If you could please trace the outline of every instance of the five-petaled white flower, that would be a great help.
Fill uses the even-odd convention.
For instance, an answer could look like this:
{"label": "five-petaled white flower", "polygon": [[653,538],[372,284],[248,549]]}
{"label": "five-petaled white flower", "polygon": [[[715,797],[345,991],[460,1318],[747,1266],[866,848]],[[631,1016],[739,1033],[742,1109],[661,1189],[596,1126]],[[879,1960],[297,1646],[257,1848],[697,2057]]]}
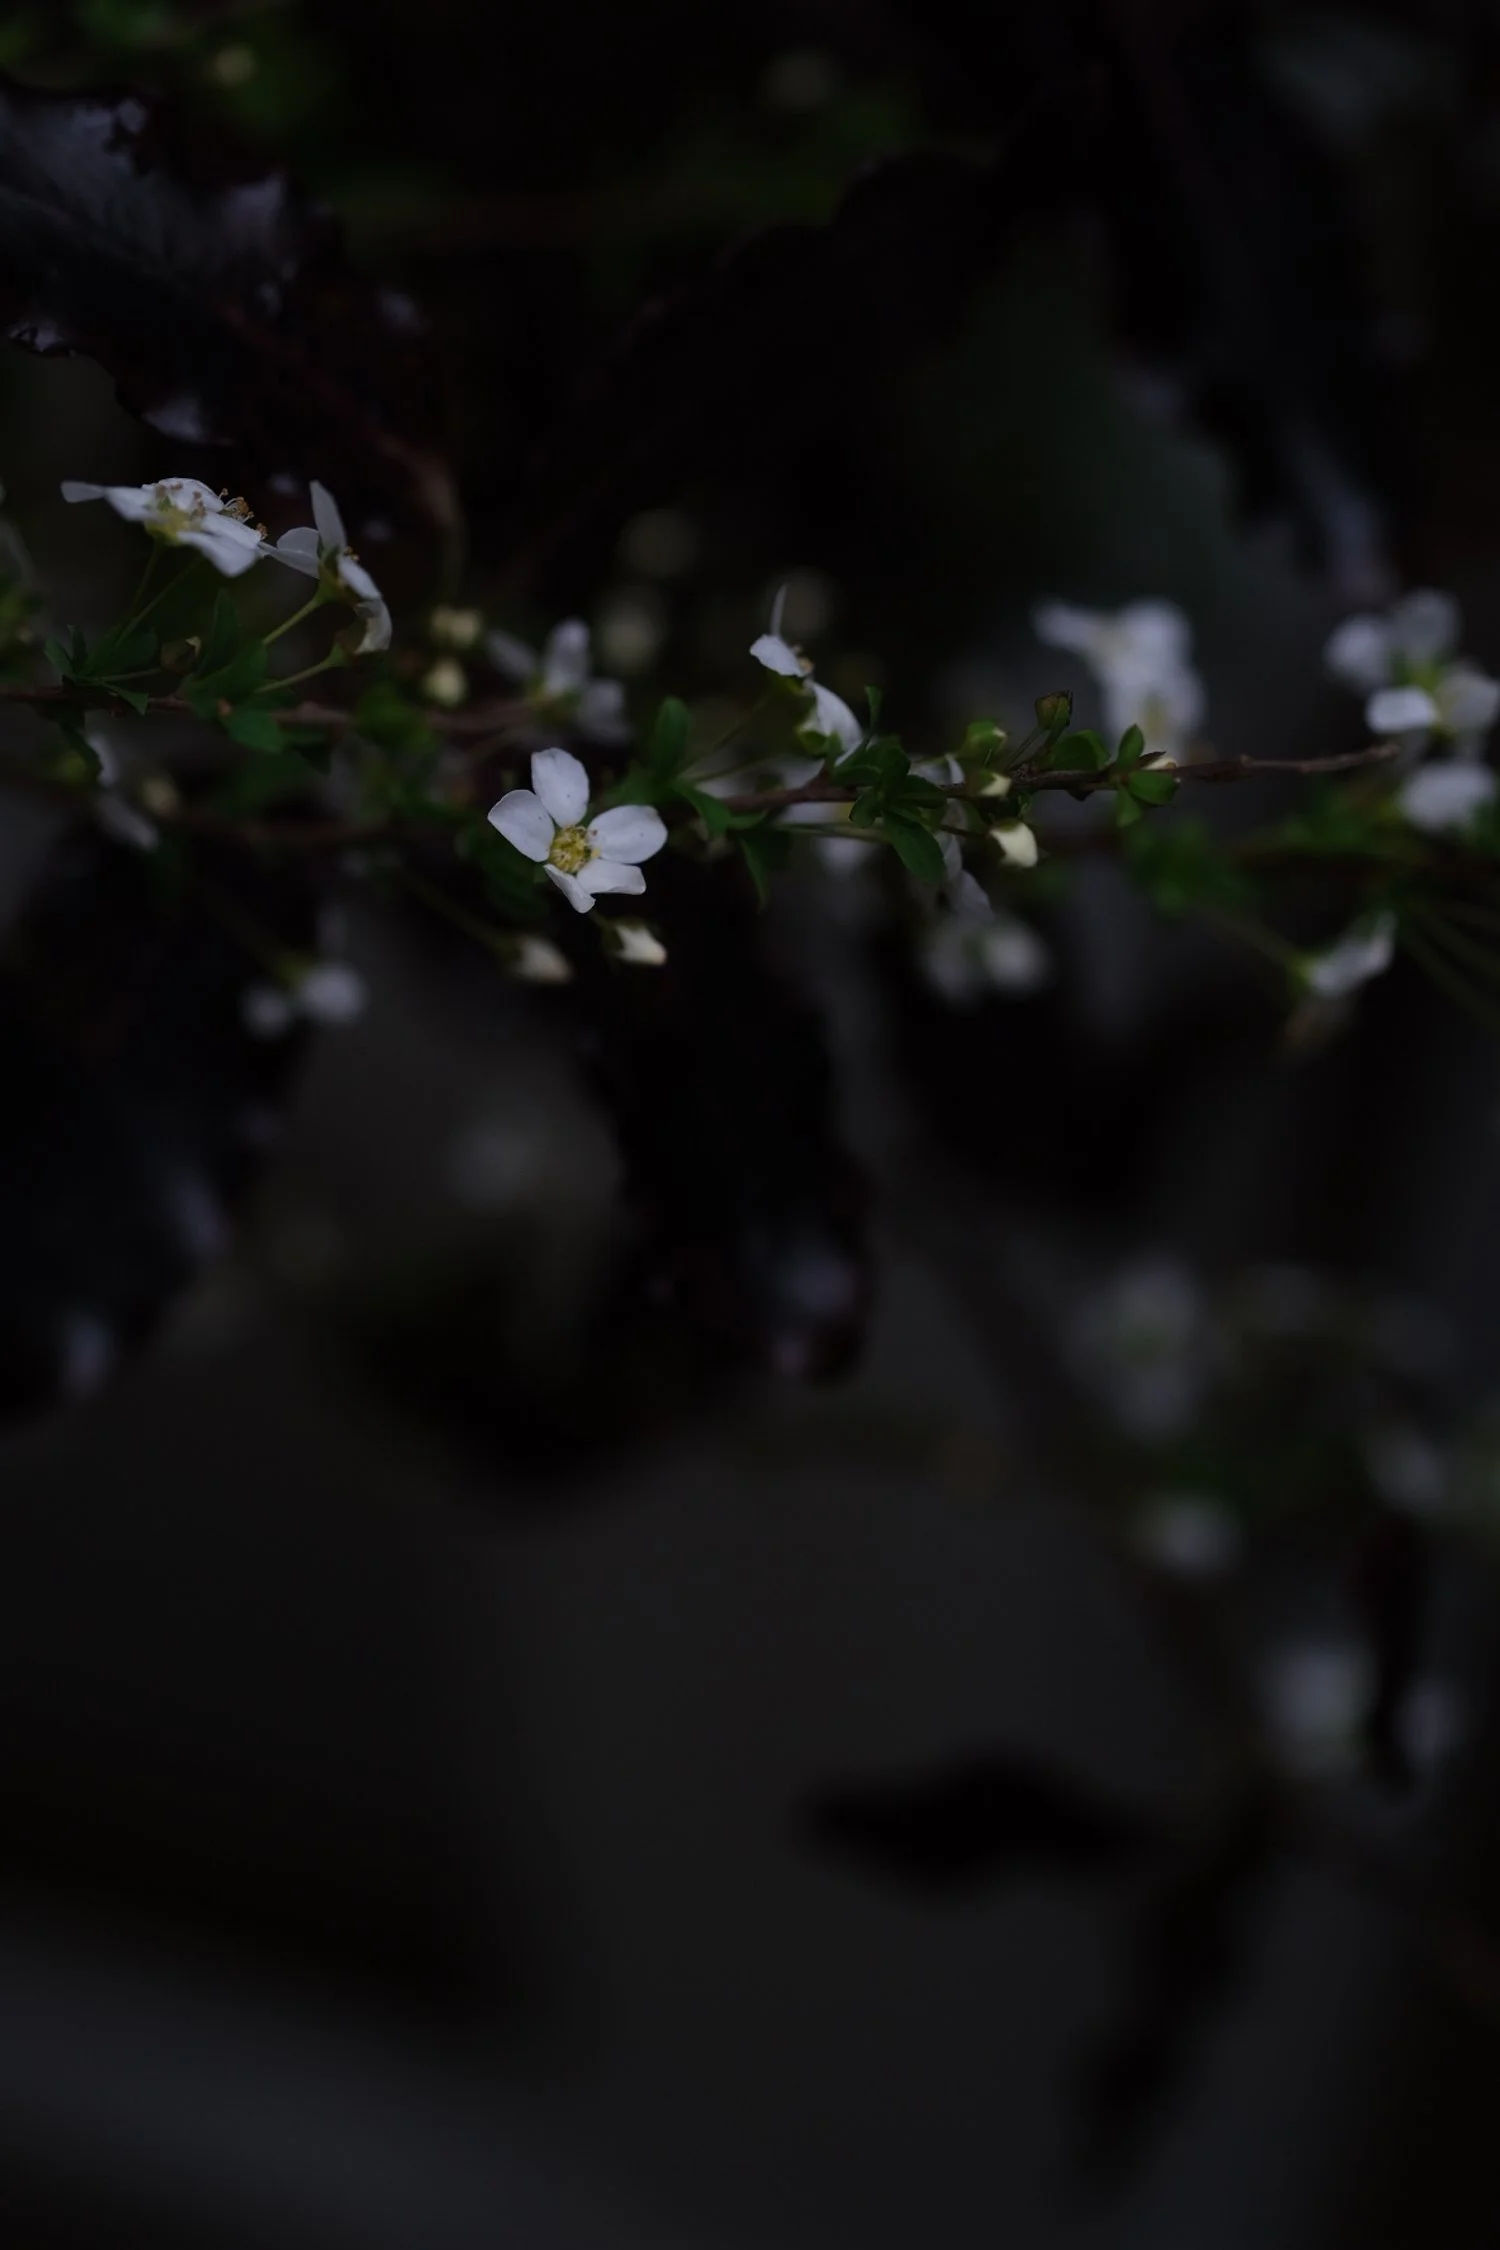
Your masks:
{"label": "five-petaled white flower", "polygon": [[1497,776],[1490,767],[1463,759],[1451,758],[1428,763],[1407,776],[1395,795],[1394,804],[1412,826],[1430,834],[1469,828],[1481,810],[1496,798]]}
{"label": "five-petaled white flower", "polygon": [[142,486],[110,486],[66,479],[60,487],[65,502],[81,502],[103,499],[122,519],[141,525],[150,535],[166,543],[191,548],[205,555],[224,576],[235,577],[248,570],[267,549],[262,531],[242,515],[243,503],[228,502],[196,479],[173,476]]}
{"label": "five-petaled white flower", "polygon": [[349,548],[346,530],[338,506],[326,488],[315,480],[309,485],[315,526],[295,528],[282,535],[266,553],[300,573],[323,581],[328,590],[351,605],[364,628],[355,653],[372,653],[388,648],[391,638],[391,613],[373,578]]}
{"label": "five-petaled white flower", "polygon": [[1394,915],[1385,910],[1362,919],[1326,950],[1303,956],[1300,966],[1306,988],[1319,999],[1334,1000],[1345,998],[1365,983],[1389,969],[1394,957],[1396,923]]}
{"label": "five-petaled white flower", "polygon": [[1114,612],[1095,611],[1060,602],[1043,603],[1033,613],[1033,626],[1040,640],[1082,656],[1101,687],[1105,731],[1114,739],[1135,724],[1141,728],[1148,751],[1181,759],[1191,754],[1191,737],[1203,718],[1206,691],[1191,662],[1191,626],[1184,612],[1172,602],[1140,599]]}
{"label": "five-petaled white flower", "polygon": [[602,743],[626,742],[630,733],[621,682],[592,676],[591,633],[583,619],[564,619],[550,632],[542,651],[497,628],[485,634],[485,651],[499,672],[523,685],[529,700],[542,709],[561,706],[572,713],[582,733]]}
{"label": "five-petaled white flower", "polygon": [[797,731],[801,735],[837,741],[840,759],[854,753],[865,739],[865,730],[848,704],[812,677],[812,664],[781,632],[787,589],[783,585],[774,599],[769,630],[754,641],[749,652],[765,669],[796,682],[810,698],[812,709]]}
{"label": "five-petaled white flower", "polygon": [[596,896],[606,893],[640,894],[646,887],[640,864],[656,854],[668,840],[665,825],[653,807],[623,804],[588,820],[589,777],[582,763],[565,749],[551,748],[534,753],[531,760],[532,789],[509,791],[489,812],[490,823],[526,858],[541,865],[579,913],[591,910]]}
{"label": "five-petaled white flower", "polygon": [[1406,736],[1417,744],[1434,731],[1450,739],[1459,756],[1477,757],[1500,712],[1500,682],[1465,660],[1452,657],[1462,623],[1457,603],[1445,592],[1424,588],[1399,599],[1385,618],[1363,613],[1345,620],[1329,638],[1323,657],[1332,676],[1366,696],[1365,719],[1373,733]]}

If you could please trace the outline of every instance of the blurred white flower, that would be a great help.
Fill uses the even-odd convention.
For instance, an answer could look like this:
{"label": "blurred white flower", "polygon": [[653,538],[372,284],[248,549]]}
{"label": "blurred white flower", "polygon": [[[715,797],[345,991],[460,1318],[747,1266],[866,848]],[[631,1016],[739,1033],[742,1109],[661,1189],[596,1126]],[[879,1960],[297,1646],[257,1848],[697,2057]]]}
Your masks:
{"label": "blurred white flower", "polygon": [[592,677],[590,629],[583,620],[574,618],[561,621],[549,635],[541,651],[496,628],[485,634],[485,651],[497,670],[523,687],[529,700],[544,711],[564,710],[576,719],[581,732],[603,743],[626,741],[630,731],[625,715],[623,686],[617,681]]}
{"label": "blurred white flower", "polygon": [[1365,614],[1346,619],[1329,638],[1324,653],[1326,667],[1337,680],[1366,696],[1365,721],[1375,734],[1401,736],[1417,744],[1436,731],[1450,740],[1460,756],[1477,756],[1500,711],[1500,683],[1470,663],[1452,656],[1462,622],[1458,606],[1449,594],[1424,588],[1399,599],[1385,617]]}
{"label": "blurred white flower", "polygon": [[1199,1579],[1226,1575],[1237,1566],[1244,1550],[1244,1534],[1239,1520],[1221,1500],[1192,1493],[1166,1492],[1152,1497],[1142,1508],[1133,1525],[1133,1543],[1146,1560],[1176,1575]]}
{"label": "blurred white flower", "polygon": [[1270,1746],[1282,1766],[1302,1779],[1326,1778],[1358,1765],[1360,1750],[1360,1729],[1368,1713],[1375,1686],[1373,1663],[1367,1650],[1352,1642],[1327,1640],[1287,1644],[1264,1659],[1258,1681],[1258,1697]]}
{"label": "blurred white flower", "polygon": [[204,555],[223,575],[234,578],[249,569],[261,555],[268,552],[261,529],[244,519],[243,503],[229,503],[196,479],[175,476],[140,486],[108,486],[68,479],[61,484],[63,500],[76,503],[102,499],[124,520],[141,525],[150,535],[167,544],[189,547]]}
{"label": "blurred white flower", "polygon": [[1301,957],[1300,970],[1307,989],[1320,999],[1335,1000],[1347,997],[1365,983],[1388,970],[1394,958],[1395,916],[1387,911],[1365,918],[1327,949]]}
{"label": "blurred white flower", "polygon": [[812,663],[783,636],[781,629],[787,590],[783,585],[773,603],[769,630],[753,642],[749,653],[766,669],[799,685],[810,699],[810,713],[797,729],[800,735],[837,741],[841,759],[858,749],[865,738],[865,730],[851,708],[838,696],[812,678]]}
{"label": "blurred white flower", "polygon": [[465,700],[468,692],[468,680],[463,668],[456,658],[450,655],[439,658],[431,666],[421,680],[421,690],[427,700],[443,708],[455,708]]}
{"label": "blurred white flower", "polygon": [[1165,1439],[1185,1427],[1197,1410],[1210,1373],[1214,1347],[1201,1295],[1191,1275],[1175,1260],[1157,1256],[1121,1270],[1084,1302],[1074,1322],[1071,1346],[1075,1367],[1124,1428],[1145,1439]]}
{"label": "blurred white flower", "polygon": [[668,839],[665,825],[653,807],[623,804],[588,820],[589,777],[582,763],[565,749],[553,748],[536,752],[531,759],[532,790],[510,791],[489,810],[489,821],[521,855],[541,866],[578,912],[591,911],[596,896],[605,893],[642,894],[646,886],[639,864],[657,853]]}
{"label": "blurred white flower", "polygon": [[1461,830],[1471,825],[1481,810],[1495,799],[1498,778],[1490,767],[1466,760],[1448,759],[1422,765],[1405,779],[1395,794],[1395,805],[1411,825],[1429,834]]}
{"label": "blurred white flower", "polygon": [[285,1035],[300,1021],[338,1028],[356,1020],[367,1006],[368,988],[357,970],[341,960],[315,962],[286,984],[257,983],[248,988],[242,1000],[242,1017],[247,1028],[257,1037],[272,1038]]}
{"label": "blurred white flower", "polygon": [[483,629],[483,619],[480,610],[471,608],[463,609],[439,604],[432,611],[429,622],[429,637],[435,646],[462,652],[471,649],[477,642]]}
{"label": "blurred white flower", "polygon": [[927,983],[952,1006],[970,1006],[990,991],[1021,997],[1037,990],[1051,978],[1053,967],[1051,956],[1038,934],[1024,921],[996,911],[980,884],[970,875],[962,872],[955,885],[953,910],[932,916],[919,940],[918,961]]}
{"label": "blurred white flower", "polygon": [[352,607],[364,627],[355,653],[372,653],[388,648],[392,636],[390,611],[372,577],[349,548],[342,516],[330,492],[316,480],[309,485],[315,525],[288,531],[266,552],[297,572],[321,580]]}
{"label": "blurred white flower", "polygon": [[509,962],[510,974],[519,981],[545,985],[563,984],[572,981],[573,971],[564,954],[552,940],[528,932],[519,939]]}
{"label": "blurred white flower", "polygon": [[1033,613],[1033,626],[1040,640],[1083,656],[1101,689],[1105,730],[1113,742],[1132,725],[1140,726],[1148,752],[1180,759],[1190,756],[1193,734],[1202,722],[1206,700],[1203,682],[1191,663],[1191,626],[1184,612],[1171,602],[1142,599],[1113,612],[1091,610],[1060,602],[1043,603]]}

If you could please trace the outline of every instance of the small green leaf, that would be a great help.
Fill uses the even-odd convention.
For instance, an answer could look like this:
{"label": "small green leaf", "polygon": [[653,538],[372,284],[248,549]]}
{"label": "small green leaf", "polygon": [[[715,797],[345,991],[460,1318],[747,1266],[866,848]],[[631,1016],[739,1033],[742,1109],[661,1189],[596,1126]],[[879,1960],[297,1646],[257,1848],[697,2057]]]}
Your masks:
{"label": "small green leaf", "polygon": [[198,665],[201,674],[211,674],[219,671],[229,664],[241,644],[241,629],[239,619],[232,600],[226,591],[222,589],[216,594]]}
{"label": "small green leaf", "polygon": [[47,663],[65,680],[72,677],[72,657],[66,645],[58,636],[47,637],[43,644],[43,654]]}
{"label": "small green leaf", "polygon": [[220,701],[235,705],[244,701],[265,681],[269,663],[268,652],[263,642],[253,640],[239,650],[225,665],[210,673],[201,666],[184,684],[184,695],[200,717],[213,716]]}
{"label": "small green leaf", "polygon": [[1179,777],[1175,772],[1147,768],[1132,773],[1126,785],[1131,795],[1146,804],[1161,805],[1171,801],[1178,791]]}
{"label": "small green leaf", "polygon": [[152,663],[158,652],[157,636],[146,626],[128,630],[122,625],[111,630],[94,648],[89,659],[89,673],[92,678],[105,681],[118,674],[139,671]]}
{"label": "small green leaf", "polygon": [[867,685],[864,690],[869,714],[870,728],[872,732],[878,728],[883,702],[883,691],[879,686]]}
{"label": "small green leaf", "polygon": [[1072,712],[1072,694],[1067,691],[1057,691],[1037,699],[1034,707],[1038,721],[1049,736],[1055,737],[1065,732],[1070,725]]}
{"label": "small green leaf", "polygon": [[878,824],[883,800],[878,790],[865,790],[855,797],[850,812],[850,824],[857,828],[872,828]]}
{"label": "small green leaf", "polygon": [[1123,788],[1115,792],[1115,803],[1116,823],[1119,828],[1126,828],[1141,820],[1143,816],[1141,804]]}
{"label": "small green leaf", "polygon": [[907,869],[922,882],[935,885],[943,881],[946,871],[941,851],[931,831],[916,822],[891,814],[884,822],[883,831]]}
{"label": "small green leaf", "polygon": [[709,794],[679,779],[673,783],[673,793],[691,806],[702,820],[710,835],[716,837],[724,834],[734,823],[734,817],[725,803]]}
{"label": "small green leaf", "polygon": [[1091,729],[1071,731],[1060,738],[1049,761],[1050,770],[1094,772],[1102,771],[1111,762],[1108,749],[1099,735]]}
{"label": "small green leaf", "polygon": [[1131,725],[1121,737],[1117,754],[1117,763],[1122,771],[1127,771],[1138,763],[1145,750],[1145,740],[1139,725]]}
{"label": "small green leaf", "polygon": [[686,758],[690,725],[690,713],[687,705],[680,698],[668,697],[660,705],[653,727],[647,754],[647,763],[651,774],[661,780],[670,780],[680,773]]}
{"label": "small green leaf", "polygon": [[281,729],[272,712],[246,707],[230,711],[221,721],[225,734],[243,746],[257,751],[272,752],[281,749]]}
{"label": "small green leaf", "polygon": [[99,683],[114,697],[127,705],[139,715],[144,715],[150,700],[148,692],[113,681]]}
{"label": "small green leaf", "polygon": [[785,866],[792,850],[792,836],[787,830],[764,824],[740,832],[736,839],[762,905],[767,903],[771,876]]}

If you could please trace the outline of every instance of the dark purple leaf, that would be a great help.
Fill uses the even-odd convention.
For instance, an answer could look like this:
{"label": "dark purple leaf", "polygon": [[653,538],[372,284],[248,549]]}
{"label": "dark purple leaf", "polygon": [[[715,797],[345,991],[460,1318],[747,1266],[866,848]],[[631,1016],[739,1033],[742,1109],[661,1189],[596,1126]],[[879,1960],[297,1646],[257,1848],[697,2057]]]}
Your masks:
{"label": "dark purple leaf", "polygon": [[7,1088],[0,1129],[0,1416],[28,1413],[95,1387],[120,1354],[146,1337],[179,1291],[227,1242],[233,1215],[277,1135],[300,1040],[258,1041],[242,1025],[245,988],[266,973],[207,900],[227,901],[231,921],[246,915],[288,949],[313,949],[316,902],[302,869],[268,871],[237,850],[222,847],[198,858],[196,882],[173,894],[152,857],[79,830],[64,840],[0,959],[0,1067]]}
{"label": "dark purple leaf", "polygon": [[352,521],[368,527],[397,518],[445,527],[453,519],[452,487],[433,440],[434,419],[421,321],[407,300],[356,275],[343,260],[337,230],[278,174],[229,167],[222,153],[189,149],[166,110],[133,93],[51,94],[0,80],[0,327],[11,340],[39,353],[85,353],[109,372],[125,405],[162,433],[187,445],[229,448],[259,475],[303,485],[316,475],[338,492]]}

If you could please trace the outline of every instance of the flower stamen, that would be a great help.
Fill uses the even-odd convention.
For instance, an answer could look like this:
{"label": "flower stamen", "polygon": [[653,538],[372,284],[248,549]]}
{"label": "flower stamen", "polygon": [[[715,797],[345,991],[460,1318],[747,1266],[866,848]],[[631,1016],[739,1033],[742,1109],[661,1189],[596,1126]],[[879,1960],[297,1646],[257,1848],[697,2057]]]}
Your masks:
{"label": "flower stamen", "polygon": [[548,855],[550,862],[564,874],[576,875],[595,855],[583,826],[560,827],[553,836]]}

